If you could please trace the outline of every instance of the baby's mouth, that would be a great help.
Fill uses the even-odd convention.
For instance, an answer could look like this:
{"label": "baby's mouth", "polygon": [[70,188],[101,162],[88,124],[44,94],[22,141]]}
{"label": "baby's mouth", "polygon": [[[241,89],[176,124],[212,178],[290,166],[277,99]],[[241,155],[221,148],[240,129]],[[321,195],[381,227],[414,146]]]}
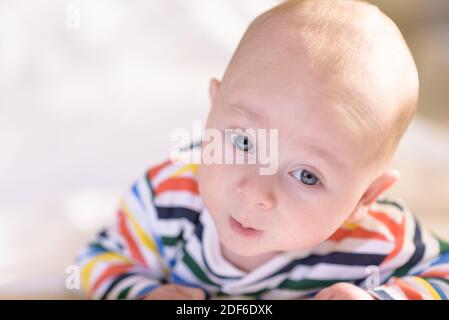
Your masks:
{"label": "baby's mouth", "polygon": [[242,226],[244,225],[242,224],[231,216],[229,218],[229,223],[231,227],[232,230],[236,233],[245,237],[254,237],[260,235],[263,231],[264,230],[259,230],[254,228]]}

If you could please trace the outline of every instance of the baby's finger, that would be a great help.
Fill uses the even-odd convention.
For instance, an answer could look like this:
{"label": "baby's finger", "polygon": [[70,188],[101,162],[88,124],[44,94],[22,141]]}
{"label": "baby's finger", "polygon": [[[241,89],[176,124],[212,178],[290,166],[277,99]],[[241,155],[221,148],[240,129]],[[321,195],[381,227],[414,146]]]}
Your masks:
{"label": "baby's finger", "polygon": [[329,290],[329,288],[326,288],[317,293],[314,298],[316,300],[329,300],[331,298],[332,294],[332,290]]}
{"label": "baby's finger", "polygon": [[182,289],[187,296],[190,297],[187,299],[198,300],[204,300],[205,298],[205,293],[202,289],[196,288],[189,288],[183,287]]}

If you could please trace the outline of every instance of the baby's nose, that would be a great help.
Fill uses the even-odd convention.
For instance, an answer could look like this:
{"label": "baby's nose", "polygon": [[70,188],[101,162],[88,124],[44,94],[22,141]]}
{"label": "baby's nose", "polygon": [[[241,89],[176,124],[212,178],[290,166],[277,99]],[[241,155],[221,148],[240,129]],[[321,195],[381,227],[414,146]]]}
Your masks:
{"label": "baby's nose", "polygon": [[258,184],[250,183],[247,181],[242,181],[236,189],[238,197],[252,207],[256,207],[263,210],[269,210],[274,208],[276,204],[276,200],[270,186],[265,186],[262,184]]}

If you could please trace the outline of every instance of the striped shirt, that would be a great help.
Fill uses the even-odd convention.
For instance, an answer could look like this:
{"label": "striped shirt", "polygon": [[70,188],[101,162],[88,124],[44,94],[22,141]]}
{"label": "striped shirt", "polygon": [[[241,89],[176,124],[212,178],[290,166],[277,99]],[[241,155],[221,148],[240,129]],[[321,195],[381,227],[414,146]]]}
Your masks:
{"label": "striped shirt", "polygon": [[121,200],[115,224],[99,233],[77,258],[77,262],[81,269],[81,283],[89,297],[96,299],[138,299],[144,297],[157,287],[167,283],[174,283],[204,289],[208,298],[220,298],[233,297],[259,299],[303,299],[311,298],[322,289],[338,282],[349,282],[365,289],[379,299],[447,299],[449,295],[449,244],[428,232],[401,201],[380,197],[365,216],[355,223],[344,223],[331,237],[308,252],[286,252],[276,256],[254,270],[246,272],[237,268],[222,256],[215,226],[199,194],[197,180],[197,164],[177,164],[166,161],[147,170],[143,176],[135,182]]}

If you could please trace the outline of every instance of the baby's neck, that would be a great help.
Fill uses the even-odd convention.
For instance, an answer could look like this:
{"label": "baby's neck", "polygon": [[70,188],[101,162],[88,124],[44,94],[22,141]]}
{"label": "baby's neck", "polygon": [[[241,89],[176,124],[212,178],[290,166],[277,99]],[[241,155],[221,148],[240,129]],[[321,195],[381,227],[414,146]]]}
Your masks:
{"label": "baby's neck", "polygon": [[262,265],[269,260],[281,252],[271,252],[258,255],[254,256],[244,256],[238,255],[232,252],[227,249],[222,245],[221,246],[222,254],[226,260],[241,270],[247,272],[251,271]]}

